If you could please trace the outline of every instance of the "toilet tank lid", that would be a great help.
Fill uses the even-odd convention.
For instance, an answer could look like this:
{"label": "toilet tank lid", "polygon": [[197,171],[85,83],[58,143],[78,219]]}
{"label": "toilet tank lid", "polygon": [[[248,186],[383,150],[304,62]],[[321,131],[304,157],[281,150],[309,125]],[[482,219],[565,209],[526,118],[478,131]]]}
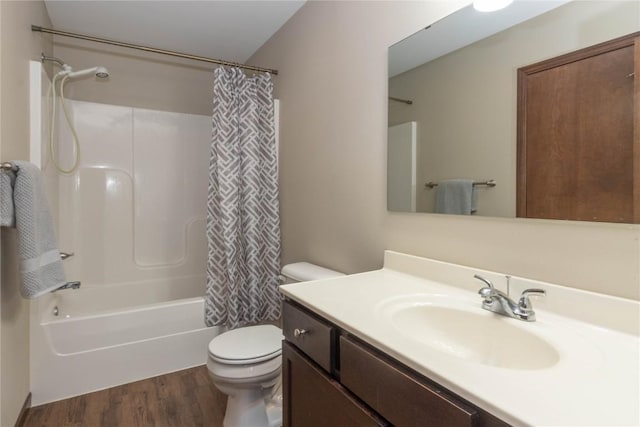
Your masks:
{"label": "toilet tank lid", "polygon": [[282,269],[282,275],[291,279],[298,281],[307,281],[333,278],[343,276],[345,275],[339,272],[306,262],[298,262],[285,265]]}

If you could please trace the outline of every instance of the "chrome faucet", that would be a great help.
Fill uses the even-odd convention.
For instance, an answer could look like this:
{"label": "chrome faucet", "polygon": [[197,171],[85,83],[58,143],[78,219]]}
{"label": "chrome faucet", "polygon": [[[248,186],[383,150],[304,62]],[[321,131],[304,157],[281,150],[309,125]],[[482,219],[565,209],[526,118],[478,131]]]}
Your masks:
{"label": "chrome faucet", "polygon": [[81,282],[79,281],[75,281],[71,282],[68,282],[65,284],[51,291],[52,292],[56,292],[62,290],[69,289],[73,289],[75,290],[80,288],[81,286]]}
{"label": "chrome faucet", "polygon": [[473,276],[487,285],[479,290],[479,293],[483,299],[482,308],[499,314],[525,321],[533,322],[536,319],[529,296],[530,294],[544,295],[547,293],[542,289],[527,289],[523,291],[517,303],[510,299],[508,295],[497,289],[493,286],[492,282],[478,275]]}

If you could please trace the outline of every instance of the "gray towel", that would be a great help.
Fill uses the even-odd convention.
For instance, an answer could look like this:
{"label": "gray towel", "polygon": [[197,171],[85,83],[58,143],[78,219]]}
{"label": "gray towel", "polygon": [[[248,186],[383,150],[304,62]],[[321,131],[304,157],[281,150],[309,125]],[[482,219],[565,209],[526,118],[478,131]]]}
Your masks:
{"label": "gray towel", "polygon": [[17,161],[13,162],[20,168],[16,174],[13,193],[18,243],[18,250],[22,280],[21,293],[24,298],[33,298],[58,288],[66,283],[64,272],[59,252],[52,218],[45,195],[41,174],[39,168],[29,162]]}
{"label": "gray towel", "polygon": [[470,215],[476,211],[476,192],[473,184],[474,180],[466,179],[453,179],[440,181],[436,189],[436,194],[435,213]]}
{"label": "gray towel", "polygon": [[9,171],[0,170],[0,226],[11,227],[15,226],[14,202],[13,199],[13,189],[15,176],[13,172]]}

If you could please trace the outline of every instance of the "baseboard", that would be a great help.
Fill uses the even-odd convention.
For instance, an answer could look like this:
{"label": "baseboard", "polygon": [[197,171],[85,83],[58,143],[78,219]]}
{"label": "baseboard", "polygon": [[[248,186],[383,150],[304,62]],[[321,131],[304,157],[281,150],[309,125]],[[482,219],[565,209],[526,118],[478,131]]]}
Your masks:
{"label": "baseboard", "polygon": [[16,422],[15,427],[23,427],[24,424],[26,420],[27,414],[28,411],[31,406],[32,395],[30,391],[26,398],[23,405]]}

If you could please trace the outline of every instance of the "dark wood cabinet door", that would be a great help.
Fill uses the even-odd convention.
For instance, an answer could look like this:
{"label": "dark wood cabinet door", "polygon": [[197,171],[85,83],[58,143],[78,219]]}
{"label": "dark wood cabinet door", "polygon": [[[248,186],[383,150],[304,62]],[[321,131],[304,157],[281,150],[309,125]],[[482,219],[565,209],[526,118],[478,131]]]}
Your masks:
{"label": "dark wood cabinet door", "polygon": [[327,427],[387,426],[387,423],[361,404],[342,386],[323,372],[320,368],[304,356],[294,347],[286,341],[283,344],[283,391],[284,395],[283,422],[283,427]]}
{"label": "dark wood cabinet door", "polygon": [[393,363],[385,360],[351,339],[343,336],[340,341],[341,382],[368,405],[396,426],[403,427],[436,426],[459,427],[471,427],[478,426],[479,415],[476,409],[446,394],[440,389],[435,388],[402,370]]}
{"label": "dark wood cabinet door", "polygon": [[518,106],[518,180],[517,213],[518,217],[633,223],[640,223],[640,215],[637,197],[639,177],[634,174],[634,162],[638,163],[638,135],[634,133],[634,120],[636,120],[638,100],[634,100],[636,66],[634,60],[638,33],[519,69]]}

